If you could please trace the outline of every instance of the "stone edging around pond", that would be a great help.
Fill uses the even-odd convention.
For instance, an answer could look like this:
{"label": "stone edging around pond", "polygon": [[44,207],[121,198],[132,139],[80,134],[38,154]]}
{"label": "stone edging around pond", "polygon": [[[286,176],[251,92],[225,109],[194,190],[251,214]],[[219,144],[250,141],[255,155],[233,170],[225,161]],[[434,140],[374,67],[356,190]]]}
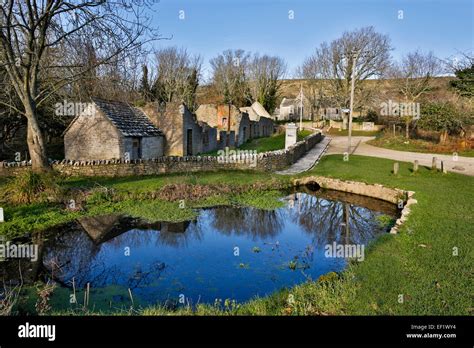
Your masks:
{"label": "stone edging around pond", "polygon": [[346,181],[320,176],[307,176],[309,177],[299,178],[294,180],[293,183],[295,186],[316,183],[322,188],[351,193],[379,199],[398,205],[403,204],[400,217],[396,220],[395,225],[391,228],[390,233],[394,234],[398,233],[400,227],[406,220],[411,210],[410,206],[417,203],[417,200],[413,198],[415,192],[386,187],[379,184],[368,184],[360,182]]}

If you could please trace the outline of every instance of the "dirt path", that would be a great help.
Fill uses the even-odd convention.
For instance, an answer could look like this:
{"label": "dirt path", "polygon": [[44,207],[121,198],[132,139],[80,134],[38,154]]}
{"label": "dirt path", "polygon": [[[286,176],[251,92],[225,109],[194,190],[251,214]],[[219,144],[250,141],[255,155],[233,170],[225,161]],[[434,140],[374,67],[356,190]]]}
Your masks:
{"label": "dirt path", "polygon": [[[382,148],[366,144],[368,140],[374,139],[374,137],[365,137],[359,136],[357,137],[352,137],[352,142],[351,152],[356,155],[385,158],[390,159],[407,162],[414,162],[414,160],[418,160],[420,165],[431,167],[433,157],[437,157],[437,167],[441,169],[441,161],[443,161],[448,170],[452,172],[473,176],[474,176],[474,158],[468,157],[461,157],[460,155],[456,161],[452,155],[431,154],[411,152],[399,151]],[[348,140],[346,136],[337,136],[332,138],[327,154],[342,154],[347,152]]]}

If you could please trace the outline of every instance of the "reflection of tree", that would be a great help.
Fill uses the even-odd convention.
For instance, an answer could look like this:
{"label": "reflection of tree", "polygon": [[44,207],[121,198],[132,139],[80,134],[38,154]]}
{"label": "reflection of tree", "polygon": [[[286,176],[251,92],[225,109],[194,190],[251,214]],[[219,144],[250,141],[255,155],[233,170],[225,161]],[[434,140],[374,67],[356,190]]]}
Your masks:
{"label": "reflection of tree", "polygon": [[369,209],[338,201],[332,201],[316,196],[307,194],[295,193],[288,198],[295,200],[294,207],[290,212],[290,219],[302,226],[304,231],[314,236],[315,243],[331,243],[335,241],[344,244],[362,244],[373,238],[376,233],[381,232],[375,218],[376,214]]}
{"label": "reflection of tree", "polygon": [[90,261],[95,259],[100,250],[100,246],[97,246],[85,232],[77,225],[71,225],[69,229],[61,233],[57,233],[50,238],[43,256],[43,266],[46,272],[46,276],[49,276],[58,281],[65,283],[74,276],[88,274],[92,274],[94,263]]}
{"label": "reflection of tree", "polygon": [[143,246],[152,241],[153,234],[148,231],[132,230],[98,246],[92,241],[86,233],[81,233],[76,230],[72,230],[57,236],[51,245],[46,250],[43,263],[49,275],[66,286],[71,287],[70,281],[75,277],[75,287],[84,287],[87,281],[94,287],[102,287],[109,284],[119,284],[132,288],[150,284],[158,278],[165,267],[164,263],[155,260],[151,264],[144,266],[137,264],[132,271],[128,268],[123,268],[121,263],[115,265],[109,258],[109,253],[105,248],[122,249]]}
{"label": "reflection of tree", "polygon": [[212,227],[224,235],[242,235],[250,237],[254,239],[274,237],[280,233],[283,225],[281,210],[275,210],[271,211],[252,208],[226,207],[219,207],[208,211],[210,216],[206,217],[211,220]]}

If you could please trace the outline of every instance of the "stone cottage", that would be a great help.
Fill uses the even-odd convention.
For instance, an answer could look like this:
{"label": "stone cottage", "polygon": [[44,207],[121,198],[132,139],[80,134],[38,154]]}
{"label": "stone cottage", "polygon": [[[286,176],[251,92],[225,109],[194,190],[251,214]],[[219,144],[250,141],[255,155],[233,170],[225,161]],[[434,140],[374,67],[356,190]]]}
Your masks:
{"label": "stone cottage", "polygon": [[260,103],[256,101],[252,105],[248,107],[244,107],[240,108],[240,111],[249,115],[250,123],[250,128],[251,138],[262,137],[267,137],[272,135],[274,131],[274,126],[273,122],[272,117],[267,111]]}
{"label": "stone cottage", "polygon": [[335,107],[328,107],[321,110],[325,120],[342,120],[344,116],[344,110],[341,110],[341,108]]}
{"label": "stone cottage", "polygon": [[76,116],[64,132],[65,158],[69,160],[84,160],[137,159],[148,159],[162,156],[164,152],[164,138],[163,134],[142,111],[123,102],[109,101],[93,98],[86,109]]}
{"label": "stone cottage", "polygon": [[217,129],[203,121],[198,120],[194,114],[188,109],[184,103],[167,103],[166,105],[160,106],[156,112],[149,114],[151,119],[158,128],[164,133],[165,137],[164,151],[166,156],[191,156],[213,151],[217,149]]}
{"label": "stone cottage", "polygon": [[311,109],[311,105],[308,99],[304,95],[301,90],[300,93],[294,98],[288,98],[284,97],[281,101],[278,114],[274,116],[276,120],[283,120],[296,121],[300,119],[300,115],[302,114],[302,120],[311,120],[311,115],[310,111]]}
{"label": "stone cottage", "polygon": [[[219,136],[218,140],[220,144],[224,144],[223,137],[225,135],[229,136],[233,132],[235,135],[235,145],[240,146],[241,145],[251,138],[250,121],[249,116],[246,112],[241,112],[238,108],[233,105],[225,104],[216,105],[214,104],[202,104],[196,111],[196,116],[199,121],[206,122],[209,126],[217,128],[219,132]],[[228,144],[233,142],[231,141],[227,141]]]}

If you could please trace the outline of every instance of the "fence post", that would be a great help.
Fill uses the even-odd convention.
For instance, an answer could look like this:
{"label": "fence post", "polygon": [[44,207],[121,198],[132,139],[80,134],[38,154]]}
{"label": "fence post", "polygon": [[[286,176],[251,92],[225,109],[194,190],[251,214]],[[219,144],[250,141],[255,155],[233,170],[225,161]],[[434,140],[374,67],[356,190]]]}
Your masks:
{"label": "fence post", "polygon": [[444,162],[445,161],[441,161],[441,169],[443,174],[447,174],[447,168]]}
{"label": "fence post", "polygon": [[437,170],[437,159],[438,158],[434,157],[432,159],[432,170]]}
{"label": "fence post", "polygon": [[418,172],[419,163],[418,160],[415,160],[413,166],[413,171],[414,173]]}
{"label": "fence post", "polygon": [[396,162],[393,165],[393,173],[394,175],[398,175],[399,169],[399,164],[400,163]]}

